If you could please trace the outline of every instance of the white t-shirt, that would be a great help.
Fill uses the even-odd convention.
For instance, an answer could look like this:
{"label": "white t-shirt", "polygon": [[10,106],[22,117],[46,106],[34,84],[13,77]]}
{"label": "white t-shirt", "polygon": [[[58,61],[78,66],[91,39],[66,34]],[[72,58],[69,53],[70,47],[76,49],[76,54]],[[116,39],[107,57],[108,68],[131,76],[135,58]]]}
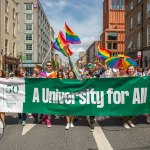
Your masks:
{"label": "white t-shirt", "polygon": [[104,75],[104,78],[112,78],[113,77],[113,73],[111,68],[110,68],[106,70],[103,75]]}

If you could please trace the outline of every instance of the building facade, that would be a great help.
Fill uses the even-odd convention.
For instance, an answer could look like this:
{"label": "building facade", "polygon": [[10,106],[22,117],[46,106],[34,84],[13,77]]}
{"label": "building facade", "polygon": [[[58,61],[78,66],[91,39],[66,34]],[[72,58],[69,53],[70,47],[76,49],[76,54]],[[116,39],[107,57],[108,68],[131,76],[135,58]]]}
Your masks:
{"label": "building facade", "polygon": [[93,62],[99,58],[97,58],[98,46],[98,41],[94,41],[89,47],[86,52],[87,60],[86,64],[87,62],[87,64],[90,63],[95,63]]}
{"label": "building facade", "polygon": [[13,0],[1,0],[0,3],[0,69],[2,69],[6,74],[7,76],[12,70],[14,73],[19,64],[19,58],[17,57],[18,47],[18,7],[17,3]]}
{"label": "building facade", "polygon": [[18,16],[19,22],[18,21],[19,29],[19,49],[18,56],[20,56],[21,60],[21,66],[23,66],[29,74],[32,74],[33,68],[36,64],[40,64],[44,66],[47,61],[52,59],[51,58],[51,44],[54,39],[54,32],[52,27],[51,27],[46,15],[39,0],[14,0],[17,2],[19,10],[18,9],[19,14],[19,18]]}
{"label": "building facade", "polygon": [[80,61],[82,62],[83,66],[86,66],[87,62],[87,54],[83,51],[84,52],[80,52],[79,55],[79,60],[78,58],[77,62]]}
{"label": "building facade", "polygon": [[59,66],[62,66],[62,61],[61,57],[57,54],[54,54],[54,59],[56,67],[56,70],[59,70]]}
{"label": "building facade", "polygon": [[100,35],[101,47],[108,49],[112,51],[112,55],[119,54],[123,54],[125,49],[125,13],[125,0],[104,0],[103,3],[103,33]]}
{"label": "building facade", "polygon": [[140,66],[145,67],[147,67],[150,63],[150,0],[129,0],[125,2],[125,12],[126,30],[126,35],[125,40],[126,38],[125,48],[125,52],[128,56],[129,54],[133,59],[137,59],[137,55],[138,51],[141,51],[142,55],[141,63]]}

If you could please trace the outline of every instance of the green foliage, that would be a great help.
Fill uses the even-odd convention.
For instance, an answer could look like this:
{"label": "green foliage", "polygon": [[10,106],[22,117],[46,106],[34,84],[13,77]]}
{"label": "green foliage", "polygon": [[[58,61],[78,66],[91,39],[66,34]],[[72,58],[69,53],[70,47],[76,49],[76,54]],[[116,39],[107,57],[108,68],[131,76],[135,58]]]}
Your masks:
{"label": "green foliage", "polygon": [[53,70],[56,70],[56,64],[54,59],[52,59],[52,62]]}

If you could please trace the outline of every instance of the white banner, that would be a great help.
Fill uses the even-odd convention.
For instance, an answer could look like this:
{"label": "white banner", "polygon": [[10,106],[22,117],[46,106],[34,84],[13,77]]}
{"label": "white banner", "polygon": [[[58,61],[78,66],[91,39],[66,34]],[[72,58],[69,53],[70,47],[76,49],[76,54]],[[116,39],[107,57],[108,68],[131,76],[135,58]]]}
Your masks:
{"label": "white banner", "polygon": [[23,110],[23,102],[25,102],[25,80],[22,78],[18,78],[14,77],[16,78],[7,78],[9,79],[0,78],[0,112],[14,112],[14,113],[18,112],[22,112]]}

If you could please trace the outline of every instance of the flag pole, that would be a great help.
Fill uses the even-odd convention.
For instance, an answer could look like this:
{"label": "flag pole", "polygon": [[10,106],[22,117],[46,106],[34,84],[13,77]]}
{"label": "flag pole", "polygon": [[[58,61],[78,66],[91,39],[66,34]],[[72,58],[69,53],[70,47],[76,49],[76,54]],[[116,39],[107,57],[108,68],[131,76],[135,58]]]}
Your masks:
{"label": "flag pole", "polygon": [[52,45],[51,45],[43,61],[41,65],[43,68],[43,65],[50,51],[52,47]]}
{"label": "flag pole", "polygon": [[77,70],[75,66],[72,61],[70,56],[68,56],[69,63],[71,67],[72,70],[74,71],[76,79],[80,80],[81,79],[80,75]]}

